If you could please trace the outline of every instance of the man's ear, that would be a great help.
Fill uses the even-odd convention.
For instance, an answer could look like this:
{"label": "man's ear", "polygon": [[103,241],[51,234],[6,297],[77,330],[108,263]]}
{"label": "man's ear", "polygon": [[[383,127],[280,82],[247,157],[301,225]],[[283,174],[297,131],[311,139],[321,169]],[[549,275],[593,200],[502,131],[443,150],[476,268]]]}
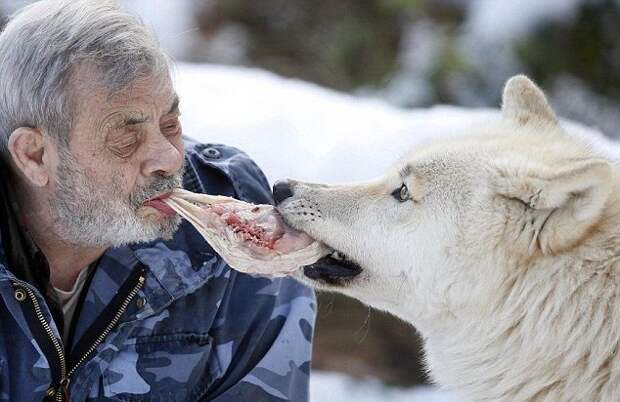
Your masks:
{"label": "man's ear", "polygon": [[34,128],[24,127],[20,127],[13,131],[9,137],[8,148],[14,164],[19,172],[34,186],[43,187],[49,182],[49,162],[46,154],[50,145],[45,139],[40,130]]}
{"label": "man's ear", "polygon": [[523,75],[518,75],[509,79],[504,88],[502,99],[502,112],[505,117],[521,125],[533,123],[540,124],[557,124],[557,120],[552,110],[543,93],[530,79]]}
{"label": "man's ear", "polygon": [[565,166],[553,169],[537,167],[525,173],[511,172],[507,169],[502,173],[497,190],[500,195],[510,200],[518,201],[524,205],[523,216],[509,218],[509,222],[518,222],[518,233],[519,242],[528,241],[517,248],[525,245],[527,255],[539,250],[543,255],[559,253],[573,246],[592,230],[599,222],[612,189],[612,170],[608,161],[593,158],[585,160],[568,162]]}

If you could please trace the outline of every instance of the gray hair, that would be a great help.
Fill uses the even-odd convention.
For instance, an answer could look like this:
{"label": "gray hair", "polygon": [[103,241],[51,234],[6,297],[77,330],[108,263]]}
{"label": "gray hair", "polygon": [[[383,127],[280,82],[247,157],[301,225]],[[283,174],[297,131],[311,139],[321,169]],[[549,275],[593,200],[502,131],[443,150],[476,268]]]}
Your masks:
{"label": "gray hair", "polygon": [[155,38],[138,18],[123,11],[114,0],[42,0],[20,10],[12,16],[0,36],[0,154],[6,158],[9,135],[18,127],[30,127],[39,128],[54,138],[59,145],[66,146],[69,142],[69,135],[72,125],[72,100],[68,85],[75,68],[85,63],[92,63],[102,75],[98,78],[111,92],[121,89],[137,79],[169,73],[169,60],[160,47]]}

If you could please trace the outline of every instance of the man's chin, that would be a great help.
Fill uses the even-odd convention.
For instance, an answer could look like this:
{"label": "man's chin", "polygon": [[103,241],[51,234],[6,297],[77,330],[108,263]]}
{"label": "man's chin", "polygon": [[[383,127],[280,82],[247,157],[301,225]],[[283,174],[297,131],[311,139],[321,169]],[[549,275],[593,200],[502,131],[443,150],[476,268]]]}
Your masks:
{"label": "man's chin", "polygon": [[167,221],[169,225],[163,228],[161,232],[161,238],[164,240],[171,240],[176,232],[177,232],[180,226],[182,220],[180,216],[175,214],[175,215],[167,217]]}
{"label": "man's chin", "polygon": [[146,231],[150,232],[149,239],[144,241],[146,242],[155,240],[159,238],[166,240],[171,240],[179,228],[182,220],[180,216],[176,214],[167,216],[163,214],[158,213],[158,215],[150,215],[144,219],[149,220],[144,224],[149,228]]}
{"label": "man's chin", "polygon": [[139,243],[148,243],[160,239],[171,240],[181,225],[181,217],[176,214],[167,216],[156,211],[137,211],[132,213],[115,215],[108,213],[107,220],[95,219],[86,221],[70,220],[63,222],[57,222],[59,229],[56,234],[62,241],[80,247],[117,247]]}
{"label": "man's chin", "polygon": [[179,228],[181,223],[181,217],[177,215],[167,216],[160,214],[148,214],[144,215],[138,215],[138,225],[125,233],[119,233],[115,238],[115,242],[110,246],[117,247],[131,244],[148,243],[161,239],[166,241],[172,239]]}

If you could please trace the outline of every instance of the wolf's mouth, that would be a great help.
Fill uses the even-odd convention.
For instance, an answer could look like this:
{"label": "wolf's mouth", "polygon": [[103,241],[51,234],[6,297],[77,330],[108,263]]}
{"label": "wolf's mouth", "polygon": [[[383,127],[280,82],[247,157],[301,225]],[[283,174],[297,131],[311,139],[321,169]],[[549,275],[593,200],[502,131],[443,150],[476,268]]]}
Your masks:
{"label": "wolf's mouth", "polygon": [[330,285],[341,286],[358,275],[362,272],[362,267],[350,260],[342,252],[336,251],[335,252],[318,260],[317,262],[303,267],[303,271],[305,276],[313,280],[324,282]]}

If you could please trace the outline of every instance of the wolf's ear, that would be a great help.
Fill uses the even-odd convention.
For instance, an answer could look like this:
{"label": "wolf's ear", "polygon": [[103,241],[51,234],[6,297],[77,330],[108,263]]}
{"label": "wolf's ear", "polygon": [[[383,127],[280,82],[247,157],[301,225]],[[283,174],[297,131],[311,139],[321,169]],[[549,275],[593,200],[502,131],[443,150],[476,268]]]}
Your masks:
{"label": "wolf's ear", "polygon": [[515,228],[517,241],[515,245],[530,255],[537,250],[545,255],[558,253],[571,247],[581,240],[599,221],[611,191],[612,171],[608,161],[593,158],[570,163],[569,166],[551,169],[538,167],[525,172],[502,169],[497,189],[500,195],[510,200],[517,201],[524,205],[524,213],[518,217],[511,217],[509,221],[517,223]]}
{"label": "wolf's ear", "polygon": [[505,117],[523,125],[530,123],[545,124],[556,124],[557,120],[552,110],[543,93],[530,79],[523,75],[517,75],[509,79],[504,88],[502,99],[502,111]]}

